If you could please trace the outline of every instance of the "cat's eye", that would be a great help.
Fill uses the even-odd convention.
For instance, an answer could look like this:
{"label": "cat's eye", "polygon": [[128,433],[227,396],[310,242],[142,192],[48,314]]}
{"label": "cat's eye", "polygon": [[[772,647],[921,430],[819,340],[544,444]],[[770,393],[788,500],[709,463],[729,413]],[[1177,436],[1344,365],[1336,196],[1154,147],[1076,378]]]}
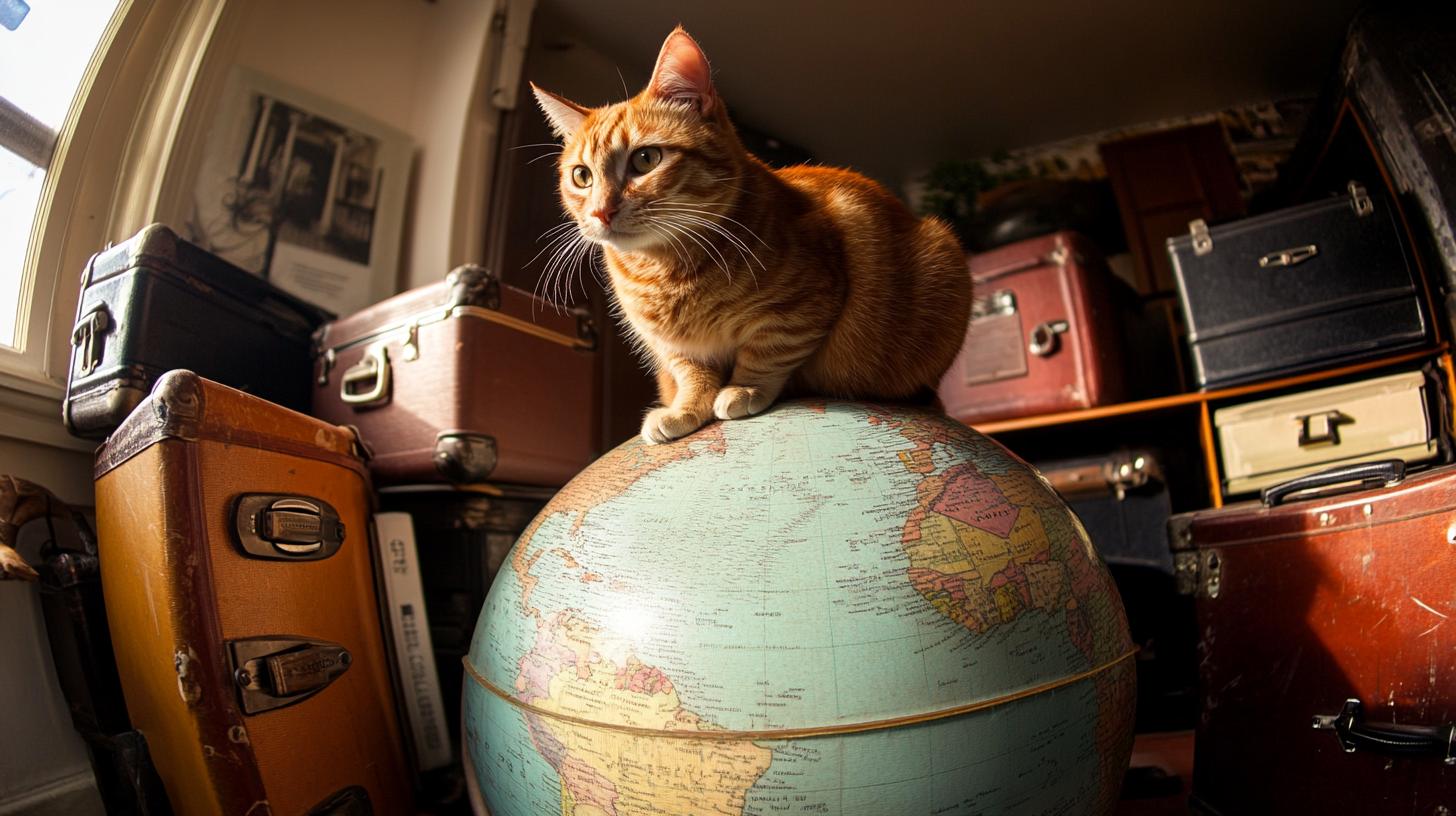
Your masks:
{"label": "cat's eye", "polygon": [[633,152],[630,161],[631,167],[637,174],[646,174],[660,163],[662,156],[662,150],[658,147],[644,147]]}
{"label": "cat's eye", "polygon": [[581,165],[576,165],[572,171],[572,179],[576,186],[583,188],[591,186],[592,180],[592,174],[588,167]]}

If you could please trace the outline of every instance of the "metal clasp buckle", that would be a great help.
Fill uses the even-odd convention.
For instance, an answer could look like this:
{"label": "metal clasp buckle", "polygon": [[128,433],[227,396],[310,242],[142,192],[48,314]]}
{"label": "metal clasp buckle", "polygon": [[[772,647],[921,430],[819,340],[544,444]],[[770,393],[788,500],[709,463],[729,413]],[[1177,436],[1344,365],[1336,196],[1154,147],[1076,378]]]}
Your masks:
{"label": "metal clasp buckle", "polygon": [[1188,223],[1195,256],[1202,256],[1211,253],[1213,249],[1213,242],[1205,219],[1196,219]]}
{"label": "metal clasp buckle", "polygon": [[1049,356],[1056,351],[1059,344],[1057,336],[1070,330],[1069,321],[1062,319],[1042,323],[1033,328],[1028,350],[1031,354],[1041,357]]}
{"label": "metal clasp buckle", "polygon": [[71,340],[72,345],[78,349],[77,362],[77,376],[86,377],[98,368],[103,355],[103,345],[98,337],[112,326],[107,306],[103,303],[98,305],[83,317],[74,328]]}
{"label": "metal clasp buckle", "polygon": [[1351,199],[1352,207],[1357,216],[1363,217],[1372,214],[1374,210],[1373,203],[1365,188],[1357,182],[1351,180],[1347,185],[1347,191]]}

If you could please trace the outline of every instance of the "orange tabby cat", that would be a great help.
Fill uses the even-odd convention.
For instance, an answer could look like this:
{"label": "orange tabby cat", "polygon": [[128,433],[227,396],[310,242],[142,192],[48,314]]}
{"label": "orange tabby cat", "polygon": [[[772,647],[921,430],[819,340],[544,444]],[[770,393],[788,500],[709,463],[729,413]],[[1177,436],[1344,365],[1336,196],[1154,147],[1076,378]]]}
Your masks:
{"label": "orange tabby cat", "polygon": [[[784,393],[887,400],[917,396],[934,387],[959,350],[968,319],[971,283],[962,251],[951,231],[940,221],[917,218],[880,184],[848,170],[803,166],[774,171],[744,149],[712,84],[708,61],[695,41],[679,27],[665,40],[647,89],[625,102],[590,110],[532,85],[536,98],[565,147],[559,159],[561,200],[585,240],[602,246],[617,304],[636,339],[655,362],[662,405],[646,414],[641,435],[651,443],[667,442],[690,433],[714,418],[734,419],[762,412]],[[573,255],[572,237],[558,245],[557,260]]]}

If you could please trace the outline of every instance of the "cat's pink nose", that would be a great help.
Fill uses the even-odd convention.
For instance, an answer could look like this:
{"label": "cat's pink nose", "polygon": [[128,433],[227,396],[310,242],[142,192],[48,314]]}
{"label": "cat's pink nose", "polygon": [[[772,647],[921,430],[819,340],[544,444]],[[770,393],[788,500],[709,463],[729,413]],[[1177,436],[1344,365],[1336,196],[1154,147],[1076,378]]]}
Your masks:
{"label": "cat's pink nose", "polygon": [[612,219],[617,212],[618,207],[604,206],[596,209],[591,212],[592,217],[596,218],[605,226],[609,226]]}

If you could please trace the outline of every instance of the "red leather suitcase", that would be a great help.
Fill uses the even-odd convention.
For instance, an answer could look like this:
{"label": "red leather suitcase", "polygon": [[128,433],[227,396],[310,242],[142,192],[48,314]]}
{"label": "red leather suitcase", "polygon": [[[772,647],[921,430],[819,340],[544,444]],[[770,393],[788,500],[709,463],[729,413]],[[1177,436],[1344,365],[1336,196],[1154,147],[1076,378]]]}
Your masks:
{"label": "red leather suitcase", "polygon": [[1079,409],[1119,401],[1125,397],[1122,322],[1119,315],[1119,286],[1096,247],[1078,233],[1060,232],[969,256],[976,295],[963,349],[941,381],[938,394],[950,417],[969,423]]}
{"label": "red leather suitcase", "polygon": [[1402,461],[1393,460],[1326,471],[1265,490],[1265,500],[1173,517],[1169,527],[1182,589],[1193,594],[1200,637],[1200,710],[1195,737],[1193,797],[1202,810],[1220,814],[1305,813],[1434,814],[1456,809],[1456,502],[1456,468],[1441,468],[1406,477]]}
{"label": "red leather suitcase", "polygon": [[311,413],[329,422],[357,427],[372,451],[370,469],[378,484],[495,482],[554,487],[564,484],[599,454],[601,428],[599,376],[594,325],[585,311],[562,310],[502,282],[482,266],[461,266],[438,283],[406,292],[322,327],[315,335],[316,375]]}

